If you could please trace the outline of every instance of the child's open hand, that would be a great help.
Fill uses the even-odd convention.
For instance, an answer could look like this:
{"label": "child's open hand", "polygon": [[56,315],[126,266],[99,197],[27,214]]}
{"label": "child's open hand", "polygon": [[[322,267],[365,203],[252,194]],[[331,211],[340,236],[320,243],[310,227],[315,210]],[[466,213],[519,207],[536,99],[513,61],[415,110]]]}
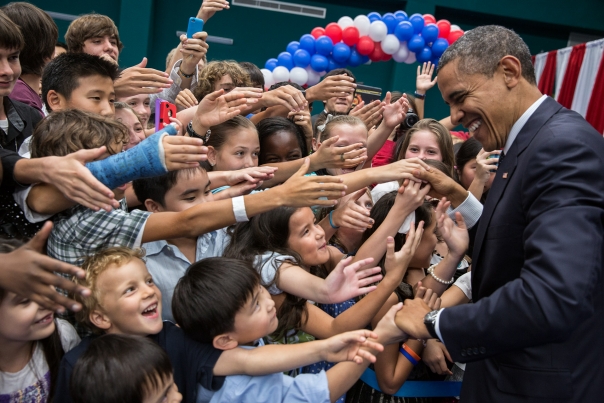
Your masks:
{"label": "child's open hand", "polygon": [[372,227],[374,220],[369,217],[370,213],[369,209],[366,208],[357,204],[356,201],[366,193],[366,188],[363,188],[358,191],[350,194],[340,199],[340,202],[332,214],[332,219],[335,226],[340,227],[348,228],[363,232],[368,228]]}
{"label": "child's open hand", "polygon": [[334,136],[323,141],[320,145],[315,153],[310,156],[315,160],[316,169],[329,168],[329,169],[346,168],[354,168],[365,161],[367,159],[366,150],[360,142],[343,147],[335,147],[335,143],[339,140],[339,136]]}
{"label": "child's open hand", "polygon": [[422,355],[422,359],[432,372],[441,375],[452,375],[452,372],[448,369],[447,360],[452,363],[453,361],[447,349],[443,343],[437,340],[429,339],[427,342]]}
{"label": "child's open hand", "polygon": [[174,103],[177,107],[179,111],[196,106],[198,102],[196,98],[190,89],[186,88],[178,93]]}
{"label": "child's open hand", "polygon": [[405,243],[399,251],[395,252],[395,246],[393,237],[387,237],[387,247],[385,263],[385,268],[387,275],[391,275],[402,280],[407,270],[408,265],[415,253],[422,239],[424,223],[422,220],[416,229],[414,224],[412,221]]}
{"label": "child's open hand", "polygon": [[358,364],[362,364],[364,359],[374,363],[376,359],[375,355],[361,347],[379,352],[383,351],[383,347],[381,344],[371,340],[368,338],[377,339],[378,335],[374,332],[367,330],[357,330],[339,334],[323,341],[325,347],[323,350],[323,360],[330,362],[352,361]]}
{"label": "child's open hand", "polygon": [[201,139],[181,136],[164,136],[162,139],[162,143],[164,150],[165,165],[169,171],[190,168],[197,166],[200,161],[207,160],[207,147],[203,146],[203,142]]}
{"label": "child's open hand", "polygon": [[255,183],[272,179],[274,177],[274,173],[279,168],[275,167],[265,166],[258,167],[253,167],[230,171],[226,180],[229,186],[234,186],[242,182]]}
{"label": "child's open hand", "polygon": [[393,208],[405,209],[408,212],[413,211],[423,204],[426,196],[429,192],[431,187],[428,183],[422,186],[422,182],[410,181],[409,182],[406,187],[401,185],[396,196]]}
{"label": "child's open hand", "polygon": [[262,96],[262,90],[254,88],[249,88],[244,91],[235,91],[225,94],[223,89],[213,92],[205,96],[199,103],[193,121],[194,129],[198,124],[206,129],[224,122],[237,116],[246,105],[257,103]]}
{"label": "child's open hand", "polygon": [[458,211],[455,215],[456,223],[447,215],[447,210],[451,203],[446,198],[442,198],[439,203],[436,209],[437,227],[443,240],[444,240],[447,245],[449,252],[453,257],[461,259],[464,255],[469,245],[469,237],[466,225],[462,215]]}
{"label": "child's open hand", "polygon": [[436,310],[440,309],[441,301],[437,294],[431,289],[423,287],[420,280],[417,285],[417,290],[414,298],[422,299],[428,306],[432,310]]}
{"label": "child's open hand", "polygon": [[350,265],[353,257],[347,257],[339,262],[325,280],[327,292],[326,299],[329,303],[339,303],[375,290],[376,286],[369,285],[382,280],[381,269],[378,267],[366,267],[373,262],[373,258],[364,259]]}

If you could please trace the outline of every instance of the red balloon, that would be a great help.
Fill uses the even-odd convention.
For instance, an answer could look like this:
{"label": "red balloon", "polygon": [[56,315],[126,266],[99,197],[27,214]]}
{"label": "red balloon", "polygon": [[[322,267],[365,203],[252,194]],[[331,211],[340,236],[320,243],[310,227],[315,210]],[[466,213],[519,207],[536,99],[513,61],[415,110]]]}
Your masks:
{"label": "red balloon", "polygon": [[374,47],[373,51],[369,56],[370,60],[374,61],[375,62],[383,60],[385,54],[382,49],[381,46],[380,42],[374,42]]}
{"label": "red balloon", "polygon": [[321,36],[325,35],[325,29],[321,27],[316,27],[311,31],[311,35],[316,39]]}
{"label": "red balloon", "polygon": [[451,24],[448,20],[444,19],[443,20],[439,20],[436,24],[439,29],[439,33],[438,37],[447,39],[449,35],[451,26]]}
{"label": "red balloon", "polygon": [[357,44],[357,51],[362,55],[369,55],[374,51],[375,45],[375,44],[371,38],[367,36],[361,36]]}
{"label": "red balloon", "polygon": [[463,36],[464,32],[461,30],[457,31],[454,31],[450,32],[447,39],[450,45],[452,44],[458,39],[462,36]]}
{"label": "red balloon", "polygon": [[329,37],[332,41],[335,44],[341,41],[342,39],[342,30],[340,26],[336,23],[331,23],[326,26],[325,31],[325,35]]}
{"label": "red balloon", "polygon": [[384,58],[383,56],[382,61],[388,61],[392,59],[392,55],[386,54],[384,54]]}
{"label": "red balloon", "polygon": [[358,29],[354,26],[350,26],[345,28],[342,32],[342,40],[346,45],[351,46],[355,45],[359,42],[359,38],[360,38]]}
{"label": "red balloon", "polygon": [[426,25],[430,24],[431,23],[436,23],[436,21],[435,17],[430,14],[424,14],[423,16],[425,24]]}

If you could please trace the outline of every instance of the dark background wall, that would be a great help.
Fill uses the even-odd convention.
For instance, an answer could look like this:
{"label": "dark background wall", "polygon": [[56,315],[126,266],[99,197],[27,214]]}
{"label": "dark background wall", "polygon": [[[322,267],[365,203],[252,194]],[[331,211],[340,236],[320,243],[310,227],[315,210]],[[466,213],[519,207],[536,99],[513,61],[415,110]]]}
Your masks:
{"label": "dark background wall", "polygon": [[[571,2],[564,0],[410,0],[406,1],[384,0],[311,1],[303,0],[280,0],[282,1],[326,8],[326,18],[322,19],[237,6],[216,14],[204,27],[209,34],[233,39],[233,45],[210,43],[209,60],[234,59],[238,61],[250,61],[262,67],[267,59],[278,55],[290,41],[297,40],[317,26],[324,26],[346,15],[352,17],[374,11],[382,13],[403,10],[409,13],[431,13],[438,19],[446,19],[466,30],[479,25],[498,24],[512,28],[524,38],[533,54],[565,47],[571,32],[587,34],[604,37],[604,0],[578,0]],[[30,2],[47,11],[76,15],[92,12],[102,13],[112,18],[118,27],[125,47],[120,56],[120,65],[124,67],[136,64],[146,55],[149,60],[149,66],[163,70],[167,53],[179,43],[175,31],[186,31],[188,18],[195,15],[202,0],[79,0],[34,0]],[[388,90],[414,92],[417,64],[407,65],[389,61],[358,67],[353,70],[359,81]],[[427,93],[426,116],[441,118],[449,114],[436,88]],[[59,28],[59,37],[61,41],[70,21],[55,19]]]}

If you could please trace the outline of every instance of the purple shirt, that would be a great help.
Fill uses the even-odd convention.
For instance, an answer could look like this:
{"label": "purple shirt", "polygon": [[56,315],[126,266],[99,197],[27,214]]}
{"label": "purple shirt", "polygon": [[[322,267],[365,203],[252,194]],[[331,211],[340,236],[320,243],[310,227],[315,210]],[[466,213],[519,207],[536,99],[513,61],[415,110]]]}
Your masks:
{"label": "purple shirt", "polygon": [[37,92],[32,89],[29,85],[19,78],[15,84],[14,88],[10,94],[9,98],[19,101],[28,105],[38,110],[42,117],[44,117],[44,114],[42,110],[42,101],[40,97]]}

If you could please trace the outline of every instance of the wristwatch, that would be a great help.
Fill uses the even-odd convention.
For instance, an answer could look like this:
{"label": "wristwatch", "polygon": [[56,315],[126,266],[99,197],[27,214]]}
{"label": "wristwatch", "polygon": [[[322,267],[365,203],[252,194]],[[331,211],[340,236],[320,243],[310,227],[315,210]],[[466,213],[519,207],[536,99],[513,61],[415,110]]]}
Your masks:
{"label": "wristwatch", "polygon": [[437,316],[439,312],[439,310],[433,310],[425,315],[424,319],[424,323],[426,327],[432,338],[438,339],[438,335],[436,333],[435,328],[435,324]]}

